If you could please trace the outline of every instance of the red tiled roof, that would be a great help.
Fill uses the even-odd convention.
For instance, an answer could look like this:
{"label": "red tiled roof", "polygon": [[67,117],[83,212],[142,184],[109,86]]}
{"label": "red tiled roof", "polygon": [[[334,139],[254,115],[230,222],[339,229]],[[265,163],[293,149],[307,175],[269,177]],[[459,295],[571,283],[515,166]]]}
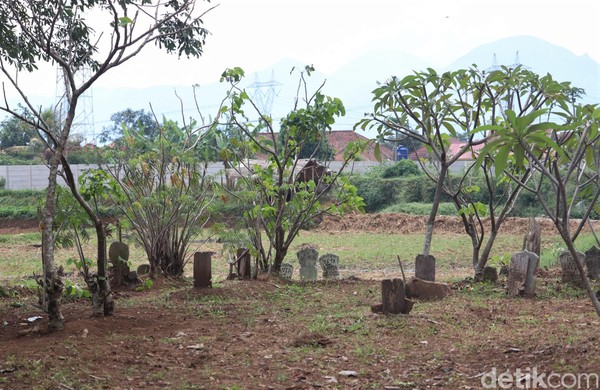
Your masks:
{"label": "red tiled roof", "polygon": [[[343,161],[343,157],[344,151],[348,143],[359,140],[366,141],[369,139],[351,130],[343,130],[341,131],[332,131],[327,133],[329,145],[333,150],[335,154],[333,161]],[[375,154],[375,147],[373,144],[369,144],[363,153],[361,154],[359,159],[363,161],[376,161]],[[394,160],[395,155],[393,149],[382,144],[380,147],[381,157],[384,161]],[[271,138],[271,133],[260,133],[257,138]],[[264,158],[264,155],[260,154],[256,158]],[[272,136],[277,137],[279,133],[276,133]]]}
{"label": "red tiled roof", "polygon": [[[461,148],[465,146],[467,142],[452,138],[450,141],[450,144],[447,152],[449,156],[452,156],[459,152]],[[468,151],[460,157],[459,157],[458,161],[470,161],[474,160],[473,153],[476,153],[486,145],[484,144],[480,144],[471,147],[471,152]],[[420,158],[425,158],[429,157],[427,150],[428,149],[424,146],[409,155],[410,158],[414,160],[416,159],[415,154]]]}

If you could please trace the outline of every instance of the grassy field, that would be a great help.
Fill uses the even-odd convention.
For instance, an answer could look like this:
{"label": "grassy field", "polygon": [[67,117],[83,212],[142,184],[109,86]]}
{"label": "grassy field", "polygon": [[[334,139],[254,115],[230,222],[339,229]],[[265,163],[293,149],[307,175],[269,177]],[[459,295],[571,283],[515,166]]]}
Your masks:
{"label": "grassy field", "polygon": [[[297,248],[303,244],[310,244],[317,247],[320,255],[327,253],[334,253],[340,257],[340,271],[342,276],[361,276],[372,275],[377,278],[399,275],[397,256],[401,258],[406,271],[410,274],[414,267],[414,259],[422,250],[423,234],[348,233],[328,233],[320,231],[303,231],[292,246],[286,260],[297,269],[299,265],[296,256]],[[32,275],[41,273],[41,237],[38,232],[12,235],[0,235],[0,280],[9,280],[9,283],[21,283],[30,279]],[[437,273],[442,280],[455,280],[472,274],[470,241],[466,235],[452,235],[435,234],[431,253],[437,258]],[[204,242],[199,239],[194,242],[191,252],[200,251],[211,251],[216,253],[213,257],[213,275],[217,278],[224,278],[228,271],[227,254],[223,252],[223,246],[211,240]],[[511,254],[521,249],[522,237],[508,235],[500,235],[489,263],[496,266],[509,261]],[[563,247],[559,238],[555,236],[543,237],[541,267],[553,267]],[[66,262],[76,256],[75,248],[56,250],[56,261],[67,273],[76,271],[75,266]],[[130,242],[130,262],[133,269],[147,260],[143,250]],[[578,249],[585,251],[594,244],[592,234],[580,236],[577,242]],[[94,240],[84,246],[86,257],[93,259],[95,253]],[[192,276],[191,267],[188,263],[185,275]]]}

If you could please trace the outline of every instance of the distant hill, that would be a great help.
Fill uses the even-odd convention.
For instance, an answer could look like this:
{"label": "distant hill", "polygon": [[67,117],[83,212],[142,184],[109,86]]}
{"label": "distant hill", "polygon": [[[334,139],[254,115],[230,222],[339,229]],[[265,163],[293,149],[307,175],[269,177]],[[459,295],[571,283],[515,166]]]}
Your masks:
{"label": "distant hill", "polygon": [[[477,64],[479,68],[486,69],[494,65],[494,54],[498,65],[512,65],[518,62],[540,74],[550,73],[559,81],[571,81],[574,86],[584,88],[587,93],[583,103],[600,102],[600,65],[588,56],[578,56],[563,48],[540,39],[527,36],[515,36],[479,46],[439,71],[455,70]],[[356,57],[331,74],[320,73],[318,68],[310,79],[309,91],[314,91],[325,80],[324,93],[341,99],[346,107],[347,115],[336,123],[334,130],[348,130],[368,112],[372,110],[372,90],[381,82],[393,75],[404,76],[416,70],[423,70],[430,66],[425,60],[390,48],[389,50],[375,50]],[[214,116],[221,101],[225,96],[227,88],[225,84],[214,83],[200,86],[195,89],[196,100],[192,86],[169,86],[138,89],[94,89],[94,113],[97,133],[110,124],[110,115],[128,108],[149,110],[150,103],[159,116],[165,115],[170,118],[181,121],[182,115],[198,117],[197,104],[205,119]],[[248,74],[242,86],[247,88],[250,94],[268,94],[269,88],[253,89],[248,87],[257,81],[262,82],[277,81],[272,90],[274,96],[271,110],[276,123],[293,108],[298,87],[298,72],[290,73],[291,69],[302,70],[306,64],[290,59],[284,59],[261,71]],[[175,90],[181,99],[177,98]]]}
{"label": "distant hill", "polygon": [[578,56],[566,49],[543,40],[528,36],[516,36],[496,41],[477,47],[448,66],[443,70],[453,70],[469,67],[473,64],[477,64],[480,69],[488,69],[494,65],[494,54],[496,59],[496,65],[516,65],[517,62],[541,75],[549,73],[559,82],[570,81],[573,86],[585,89],[587,95],[584,102],[588,103],[595,102],[600,102],[600,64],[596,62],[587,55]]}

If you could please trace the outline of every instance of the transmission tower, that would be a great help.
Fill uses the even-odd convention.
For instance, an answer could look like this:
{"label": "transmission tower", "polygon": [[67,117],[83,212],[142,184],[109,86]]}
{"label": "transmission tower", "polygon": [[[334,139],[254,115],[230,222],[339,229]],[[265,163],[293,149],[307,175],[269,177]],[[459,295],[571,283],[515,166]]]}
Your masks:
{"label": "transmission tower", "polygon": [[256,103],[261,112],[266,115],[271,116],[274,98],[278,95],[280,91],[275,89],[283,85],[274,79],[274,71],[271,72],[271,81],[262,82],[258,80],[258,75],[255,76],[255,82],[248,86],[248,88],[254,90],[251,94],[253,99]]}
{"label": "transmission tower", "polygon": [[[94,128],[93,103],[93,98],[92,89],[88,88],[79,98],[75,115],[71,129],[71,136],[79,138],[85,143],[95,143],[97,135]],[[64,70],[58,65],[56,75],[55,113],[57,122],[61,127],[64,123],[69,109],[69,93],[66,87]],[[81,85],[91,77],[91,70],[87,65],[75,72],[75,85]]]}
{"label": "transmission tower", "polygon": [[501,69],[501,68],[498,64],[496,53],[493,53],[493,55],[492,66],[486,69],[486,72],[491,72],[496,71]]}

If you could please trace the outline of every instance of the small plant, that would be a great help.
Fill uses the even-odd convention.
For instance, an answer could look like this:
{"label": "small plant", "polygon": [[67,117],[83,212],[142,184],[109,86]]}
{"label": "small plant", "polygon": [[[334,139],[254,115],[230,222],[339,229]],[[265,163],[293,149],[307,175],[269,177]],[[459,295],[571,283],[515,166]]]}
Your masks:
{"label": "small plant", "polygon": [[141,285],[136,287],[135,290],[136,291],[140,292],[143,291],[150,289],[153,287],[154,283],[152,279],[145,279]]}

